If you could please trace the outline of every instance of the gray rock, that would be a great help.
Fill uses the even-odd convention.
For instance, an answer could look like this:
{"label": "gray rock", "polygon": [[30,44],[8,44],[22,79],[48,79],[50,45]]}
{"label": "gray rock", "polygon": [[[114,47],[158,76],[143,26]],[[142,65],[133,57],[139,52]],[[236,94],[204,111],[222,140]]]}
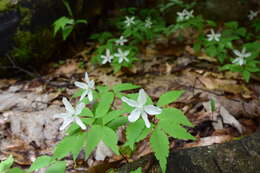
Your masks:
{"label": "gray rock", "polygon": [[32,142],[35,142],[38,146],[42,147],[51,146],[60,139],[61,135],[60,131],[59,133],[60,120],[54,120],[53,115],[62,112],[62,109],[58,106],[52,106],[42,111],[30,112],[21,112],[15,111],[9,112],[9,118],[11,129],[11,133],[17,137],[21,139],[26,143],[28,144]]}

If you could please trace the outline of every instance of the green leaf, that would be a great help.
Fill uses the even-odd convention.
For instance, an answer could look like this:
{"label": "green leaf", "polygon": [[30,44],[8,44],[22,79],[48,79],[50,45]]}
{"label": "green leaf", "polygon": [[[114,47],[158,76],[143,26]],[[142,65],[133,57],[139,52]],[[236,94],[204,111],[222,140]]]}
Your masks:
{"label": "green leaf", "polygon": [[174,138],[178,139],[189,140],[195,140],[196,138],[189,133],[186,129],[181,126],[176,124],[172,124],[171,122],[165,120],[161,120],[158,124],[158,127],[162,128],[165,132]]}
{"label": "green leaf", "polygon": [[41,156],[39,157],[35,160],[31,166],[28,171],[34,171],[38,169],[40,169],[46,167],[51,163],[52,159],[50,156]]}
{"label": "green leaf", "polygon": [[65,161],[58,161],[56,162],[49,167],[45,173],[65,173],[66,163]]}
{"label": "green leaf", "polygon": [[140,88],[140,86],[134,85],[130,83],[120,83],[122,84],[118,84],[114,86],[113,87],[114,92],[118,92],[130,90]]}
{"label": "green leaf", "polygon": [[106,93],[102,93],[101,97],[100,95],[101,99],[98,105],[95,113],[95,117],[98,118],[102,117],[106,115],[110,108],[112,103],[113,103],[114,98],[114,94],[111,92],[104,92]]}
{"label": "green leaf", "polygon": [[70,16],[73,17],[73,14],[69,4],[66,0],[63,1],[63,2]]}
{"label": "green leaf", "polygon": [[117,118],[124,113],[122,110],[112,110],[114,111],[110,111],[107,116],[103,117],[103,123],[105,124],[109,123],[113,120]]}
{"label": "green leaf", "polygon": [[234,21],[230,21],[232,22],[228,22],[223,25],[225,26],[232,29],[236,29],[238,26],[238,22]]}
{"label": "green leaf", "polygon": [[83,146],[85,138],[86,138],[86,134],[84,133],[78,133],[80,134],[75,134],[71,136],[67,136],[61,141],[56,145],[53,156],[54,159],[60,159],[72,153],[74,161],[78,155],[80,151]]}
{"label": "green leaf", "polygon": [[111,129],[107,127],[105,127],[98,125],[94,125],[89,131],[87,137],[86,155],[87,158],[90,154],[96,147],[101,140],[103,140],[103,141],[111,150],[117,154],[119,154],[117,143],[118,141],[116,133]]}
{"label": "green leaf", "polygon": [[76,22],[76,24],[81,23],[86,24],[87,22],[87,20],[83,19],[80,19],[76,20],[75,24]]}
{"label": "green leaf", "polygon": [[[87,125],[92,126],[92,125],[95,121],[95,118],[83,118],[81,119],[83,123]],[[76,126],[80,127],[78,125]],[[81,128],[79,128],[79,129],[80,129]]]}
{"label": "green leaf", "polygon": [[152,128],[144,128],[144,129],[136,140],[136,142],[138,142],[146,138],[151,131],[152,133]]}
{"label": "green leaf", "polygon": [[119,127],[126,124],[128,122],[128,118],[126,117],[119,117],[115,119],[108,123],[107,126],[112,129],[115,130]]}
{"label": "green leaf", "polygon": [[[13,168],[9,170],[8,169],[7,173],[26,173],[26,172],[19,168]],[[1,173],[2,173],[2,172],[1,171]]]}
{"label": "green leaf", "polygon": [[76,98],[81,96],[83,94],[84,90],[85,89],[78,89],[72,96],[72,98]]}
{"label": "green leaf", "polygon": [[82,133],[80,134],[75,136],[74,140],[75,140],[73,144],[71,145],[73,146],[71,150],[71,151],[73,158],[74,162],[76,160],[84,144],[86,137],[86,133]]}
{"label": "green leaf", "polygon": [[69,36],[72,31],[74,27],[74,25],[67,25],[69,26],[65,26],[62,32],[62,36],[63,40],[66,40],[68,36]]}
{"label": "green leaf", "polygon": [[167,158],[169,154],[169,143],[167,135],[162,131],[158,128],[157,128],[153,131],[152,135],[150,139],[150,143],[152,150],[155,154],[155,156],[159,162],[163,172],[166,172],[167,160]]}
{"label": "green leaf", "polygon": [[91,153],[96,147],[102,138],[103,137],[103,133],[102,129],[103,130],[102,126],[96,125],[95,125],[88,131],[87,135],[86,148],[86,158],[88,158]]}
{"label": "green leaf", "polygon": [[73,25],[74,21],[74,19],[72,19],[68,18],[64,16],[58,19],[54,22],[54,36],[56,35],[59,30],[63,30],[62,31],[65,29],[66,25]]}
{"label": "green leaf", "polygon": [[211,47],[206,48],[206,50],[205,50],[207,55],[209,55],[211,57],[215,57],[217,55],[217,51],[215,47],[213,46],[209,46]]}
{"label": "green leaf", "polygon": [[88,107],[84,107],[84,108],[80,114],[78,115],[80,116],[93,117],[94,116],[92,112]]}
{"label": "green leaf", "polygon": [[74,141],[74,137],[72,136],[65,136],[67,137],[63,137],[65,138],[57,144],[54,150],[53,157],[55,159],[60,159],[68,155],[69,155],[69,154],[71,150],[71,145]]}
{"label": "green leaf", "polygon": [[103,129],[103,134],[104,132],[102,139],[105,144],[115,153],[118,155],[119,155],[119,149],[117,144],[118,142],[118,138],[116,133],[110,128],[104,126]]}
{"label": "green leaf", "polygon": [[126,135],[127,141],[125,145],[128,145],[133,151],[134,149],[134,145],[138,138],[144,130],[145,128],[146,130],[146,127],[143,120],[140,119],[132,123],[130,123],[126,129]]}
{"label": "green leaf", "polygon": [[216,101],[213,99],[210,100],[211,112],[217,111],[216,110]]}
{"label": "green leaf", "polygon": [[108,92],[109,91],[109,87],[105,86],[97,86],[97,90],[101,93]]}
{"label": "green leaf", "polygon": [[181,91],[171,91],[167,92],[160,96],[159,101],[157,103],[158,106],[163,106],[171,103],[175,101],[182,95],[184,91],[180,90]]}
{"label": "green leaf", "polygon": [[245,70],[245,71],[242,72],[243,77],[246,82],[249,82],[250,78],[250,72]]}
{"label": "green leaf", "polygon": [[196,51],[194,52],[199,52],[201,48],[201,42],[200,41],[196,41],[193,46],[193,49]]}
{"label": "green leaf", "polygon": [[11,154],[8,158],[0,163],[0,172],[2,173],[3,171],[3,173],[12,166],[13,162],[14,162],[14,160]]}
{"label": "green leaf", "polygon": [[210,26],[215,27],[217,26],[216,22],[215,22],[211,20],[207,20],[207,22]]}
{"label": "green leaf", "polygon": [[169,121],[170,123],[175,124],[179,124],[191,127],[193,127],[192,123],[191,123],[183,113],[181,110],[174,108],[165,108],[160,115],[157,115],[157,117],[161,120]]}
{"label": "green leaf", "polygon": [[140,168],[139,168],[135,170],[130,172],[131,173],[142,173],[142,169]]}

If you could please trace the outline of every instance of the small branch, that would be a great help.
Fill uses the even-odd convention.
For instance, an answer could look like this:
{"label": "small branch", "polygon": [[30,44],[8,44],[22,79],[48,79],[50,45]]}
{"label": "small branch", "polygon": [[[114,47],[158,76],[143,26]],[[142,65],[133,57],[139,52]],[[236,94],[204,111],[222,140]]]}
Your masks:
{"label": "small branch", "polygon": [[12,66],[10,66],[0,67],[0,68],[5,69],[14,69],[19,70],[19,71],[24,73],[28,75],[29,76],[35,78],[40,76],[38,75],[37,75],[25,69],[21,68],[21,67],[16,65],[16,64],[12,58],[11,56],[7,55],[7,57],[10,62]]}

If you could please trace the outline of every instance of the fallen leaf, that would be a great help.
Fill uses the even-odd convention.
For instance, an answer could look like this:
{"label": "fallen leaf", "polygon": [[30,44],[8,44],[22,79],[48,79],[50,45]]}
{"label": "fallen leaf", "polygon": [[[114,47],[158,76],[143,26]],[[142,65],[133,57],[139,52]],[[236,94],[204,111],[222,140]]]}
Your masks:
{"label": "fallen leaf", "polygon": [[230,141],[234,138],[233,137],[229,135],[224,135],[220,136],[212,136],[201,138],[197,141],[190,143],[186,143],[183,148],[199,147],[204,146],[208,146],[210,145],[222,143]]}
{"label": "fallen leaf", "polygon": [[242,125],[239,123],[240,122],[233,117],[235,116],[232,116],[222,105],[220,109],[220,114],[222,117],[224,123],[227,124],[228,124],[234,127],[242,134],[244,130],[242,129],[244,129]]}

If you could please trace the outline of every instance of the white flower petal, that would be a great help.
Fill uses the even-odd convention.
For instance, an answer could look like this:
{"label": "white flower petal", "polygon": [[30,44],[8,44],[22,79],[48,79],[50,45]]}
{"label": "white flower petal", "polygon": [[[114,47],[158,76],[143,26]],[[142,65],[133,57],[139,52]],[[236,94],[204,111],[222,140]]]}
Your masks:
{"label": "white flower petal", "polygon": [[131,52],[128,51],[124,51],[126,52],[121,52],[123,53],[125,57]]}
{"label": "white flower petal", "polygon": [[60,127],[60,131],[65,130],[63,129],[67,128],[67,126],[69,126],[73,121],[73,117],[69,117],[65,119],[64,120],[62,126]]}
{"label": "white flower petal", "polygon": [[141,115],[141,111],[138,109],[134,109],[130,114],[128,117],[129,122],[134,122],[139,119],[140,115]]}
{"label": "white flower petal", "polygon": [[143,90],[145,89],[140,89],[139,92],[138,99],[137,100],[138,104],[143,106],[146,102],[147,100],[147,95],[145,91]]}
{"label": "white flower petal", "polygon": [[88,73],[86,71],[84,79],[88,84],[89,80]]}
{"label": "white flower petal", "polygon": [[208,41],[212,41],[213,39],[213,37],[211,35],[209,38],[208,36]]}
{"label": "white flower petal", "polygon": [[79,101],[81,101],[85,98],[89,91],[90,90],[85,90],[82,94]]}
{"label": "white flower petal", "polygon": [[67,99],[68,98],[63,97],[62,101],[65,106],[65,108],[68,112],[73,113],[74,113],[74,109],[70,103]]}
{"label": "white flower petal", "polygon": [[[101,64],[105,64],[109,61],[108,60],[104,58],[102,62],[101,63]],[[101,58],[102,58],[102,57],[101,56]]]}
{"label": "white flower petal", "polygon": [[52,117],[57,118],[65,118],[71,115],[67,113],[58,113],[60,114],[56,114]]}
{"label": "white flower petal", "polygon": [[237,50],[233,50],[233,53],[238,56],[240,57],[241,55],[241,53]]}
{"label": "white flower petal", "polygon": [[239,58],[237,58],[232,61],[233,64],[237,64],[239,62]]}
{"label": "white flower petal", "polygon": [[87,127],[86,126],[80,119],[79,117],[74,117],[75,121],[80,127],[82,130],[86,130]]}
{"label": "white flower petal", "polygon": [[138,107],[138,104],[135,100],[129,99],[123,96],[121,99],[121,100],[129,105],[129,106],[134,107]]}
{"label": "white flower petal", "polygon": [[88,85],[84,83],[80,82],[77,82],[77,81],[73,84],[76,86],[82,89],[87,89],[88,87]]}
{"label": "white flower petal", "polygon": [[84,103],[80,103],[76,106],[75,115],[79,115],[82,111],[84,109],[85,105]]}
{"label": "white flower petal", "polygon": [[121,64],[122,63],[124,59],[120,56],[118,62]]}
{"label": "white flower petal", "polygon": [[94,89],[95,85],[95,81],[94,80],[90,80],[92,81],[89,81],[88,86],[89,88]]}
{"label": "white flower petal", "polygon": [[90,90],[88,94],[88,98],[91,103],[93,100],[93,94],[91,90]]}
{"label": "white flower petal", "polygon": [[144,121],[147,128],[150,128],[151,126],[151,125],[148,119],[148,116],[144,111],[141,116],[142,116],[142,118]]}
{"label": "white flower petal", "polygon": [[250,57],[251,55],[251,53],[247,53],[243,56],[246,57]]}
{"label": "white flower petal", "polygon": [[108,49],[106,49],[106,56],[110,56],[110,50]]}
{"label": "white flower petal", "polygon": [[160,108],[152,105],[148,105],[144,107],[145,112],[151,115],[157,115],[161,113],[162,111]]}

